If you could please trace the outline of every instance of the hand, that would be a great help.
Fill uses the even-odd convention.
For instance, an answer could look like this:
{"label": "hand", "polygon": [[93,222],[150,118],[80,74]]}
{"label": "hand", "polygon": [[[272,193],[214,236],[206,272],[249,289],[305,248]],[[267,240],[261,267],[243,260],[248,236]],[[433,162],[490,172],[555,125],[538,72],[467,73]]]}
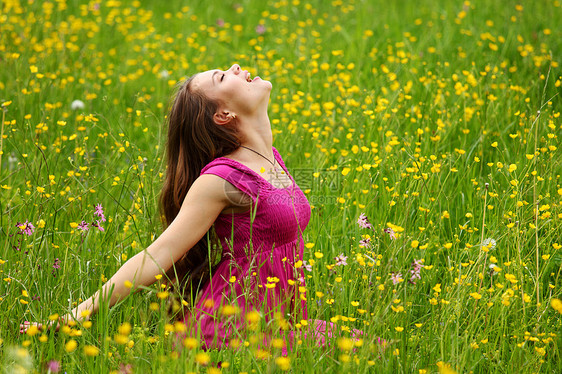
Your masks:
{"label": "hand", "polygon": [[[54,325],[54,321],[48,321],[50,322],[44,325],[40,323],[34,322],[24,321],[20,326],[20,333],[23,334],[25,333],[33,326],[37,327],[39,331],[44,331],[48,329]],[[59,331],[60,325],[57,321],[55,331]]]}
{"label": "hand", "polygon": [[45,331],[54,326],[56,332],[60,329],[61,325],[61,322],[68,320],[67,316],[59,318],[57,321],[50,321],[46,324],[42,324],[37,322],[24,321],[20,326],[20,333],[23,334],[27,332],[32,326],[36,326],[37,327],[39,331]]}

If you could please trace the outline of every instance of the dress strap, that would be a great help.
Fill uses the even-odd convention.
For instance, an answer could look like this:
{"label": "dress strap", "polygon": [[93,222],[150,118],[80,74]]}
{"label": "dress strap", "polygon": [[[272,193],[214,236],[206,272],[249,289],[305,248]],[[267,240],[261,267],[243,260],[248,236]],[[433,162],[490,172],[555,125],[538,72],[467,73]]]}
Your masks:
{"label": "dress strap", "polygon": [[255,201],[260,192],[260,181],[256,180],[256,176],[248,171],[240,169],[237,163],[233,160],[226,158],[219,157],[207,164],[201,171],[200,175],[207,174],[211,174],[216,175],[229,182],[235,187],[251,197]]}
{"label": "dress strap", "polygon": [[279,164],[280,164],[282,168],[288,172],[288,171],[280,154],[276,148],[272,146],[273,151],[274,155],[274,156]]}

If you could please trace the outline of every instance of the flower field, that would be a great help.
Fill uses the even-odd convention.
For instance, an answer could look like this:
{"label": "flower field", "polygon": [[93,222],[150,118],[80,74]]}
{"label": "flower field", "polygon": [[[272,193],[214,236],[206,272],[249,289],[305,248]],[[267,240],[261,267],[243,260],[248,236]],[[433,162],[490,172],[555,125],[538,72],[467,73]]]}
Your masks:
{"label": "flower field", "polygon": [[[219,2],[144,1],[0,0],[0,368],[7,373],[151,373],[319,373],[559,373],[562,366],[562,159],[561,155],[562,113],[562,1],[460,1],[298,0]],[[229,68],[234,63],[273,83],[269,111],[275,146],[312,206],[312,217],[305,232],[306,248],[302,263],[307,283],[299,295],[308,302],[308,318],[333,322],[339,330],[320,348],[312,337],[298,334],[310,327],[307,319],[293,326],[299,337],[287,356],[282,355],[283,340],[260,345],[260,332],[265,327],[260,313],[247,313],[251,334],[233,340],[230,349],[204,351],[196,337],[185,338],[181,352],[172,349],[176,333],[185,333],[185,325],[173,322],[167,313],[173,295],[160,280],[84,321],[45,331],[32,328],[20,335],[19,326],[24,320],[45,323],[56,320],[98,290],[126,261],[149,245],[162,231],[157,202],[164,176],[165,118],[177,84],[198,71]],[[360,339],[352,339],[353,328],[364,332]],[[234,307],[224,315],[237,314]]]}

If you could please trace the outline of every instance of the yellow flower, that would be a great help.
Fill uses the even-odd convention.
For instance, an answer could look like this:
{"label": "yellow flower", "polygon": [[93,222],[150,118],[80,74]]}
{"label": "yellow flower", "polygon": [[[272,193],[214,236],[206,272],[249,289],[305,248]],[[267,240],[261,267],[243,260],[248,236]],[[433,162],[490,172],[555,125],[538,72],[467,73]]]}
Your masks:
{"label": "yellow flower", "polygon": [[254,323],[258,322],[261,318],[261,317],[260,313],[254,310],[247,313],[246,314],[246,318],[248,322]]}
{"label": "yellow flower", "polygon": [[194,349],[198,347],[199,345],[199,341],[195,338],[189,337],[185,339],[184,338],[183,344],[186,348],[190,349]]}
{"label": "yellow flower", "polygon": [[339,348],[344,351],[350,351],[353,347],[354,343],[353,343],[352,339],[346,338],[340,338],[337,343]]}
{"label": "yellow flower", "polygon": [[118,329],[119,333],[123,335],[129,335],[132,329],[132,327],[130,323],[128,322],[124,322]]}
{"label": "yellow flower", "polygon": [[474,293],[470,293],[470,296],[477,300],[481,299],[482,297],[483,296],[476,292],[472,292]]}
{"label": "yellow flower", "polygon": [[210,361],[210,357],[207,353],[203,352],[198,352],[195,357],[195,361],[199,364],[203,365],[207,365],[209,362]]}
{"label": "yellow flower", "polygon": [[290,369],[291,365],[290,364],[290,358],[288,357],[280,356],[275,359],[275,362],[282,371],[286,371]]}
{"label": "yellow flower", "polygon": [[127,343],[128,341],[128,337],[124,335],[119,334],[115,334],[114,337],[114,341],[119,344],[123,345]]}
{"label": "yellow flower", "polygon": [[221,309],[221,314],[225,316],[229,316],[238,313],[239,310],[238,307],[231,305],[224,305]]}
{"label": "yellow flower", "polygon": [[76,349],[77,345],[77,343],[75,340],[71,339],[65,345],[65,349],[68,353],[72,352]]}
{"label": "yellow flower", "polygon": [[395,327],[395,329],[397,332],[401,332],[405,329],[402,327]]}
{"label": "yellow flower", "polygon": [[415,240],[414,239],[411,243],[411,247],[413,248],[417,248],[419,245],[419,241]]}
{"label": "yellow flower", "polygon": [[96,347],[92,345],[87,345],[83,347],[84,354],[91,357],[96,356],[98,355],[100,351],[99,348]]}
{"label": "yellow flower", "polygon": [[546,353],[546,351],[544,347],[540,347],[540,348],[535,346],[534,348],[535,350],[540,356],[544,356]]}
{"label": "yellow flower", "polygon": [[562,302],[560,299],[554,298],[551,301],[551,306],[560,313],[562,314]]}
{"label": "yellow flower", "polygon": [[39,331],[38,327],[36,325],[32,325],[27,329],[26,334],[29,336],[33,336],[40,332]]}
{"label": "yellow flower", "polygon": [[162,291],[164,292],[159,292],[157,293],[157,297],[161,299],[166,299],[169,295],[170,294],[166,291]]}

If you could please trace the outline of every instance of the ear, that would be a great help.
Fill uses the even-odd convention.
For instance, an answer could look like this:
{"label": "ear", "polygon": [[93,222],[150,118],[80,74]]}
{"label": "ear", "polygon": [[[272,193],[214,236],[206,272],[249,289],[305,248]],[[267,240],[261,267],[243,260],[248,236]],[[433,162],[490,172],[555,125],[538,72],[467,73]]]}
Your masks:
{"label": "ear", "polygon": [[236,114],[228,111],[217,111],[213,116],[214,122],[218,125],[226,125],[230,123],[236,118]]}

